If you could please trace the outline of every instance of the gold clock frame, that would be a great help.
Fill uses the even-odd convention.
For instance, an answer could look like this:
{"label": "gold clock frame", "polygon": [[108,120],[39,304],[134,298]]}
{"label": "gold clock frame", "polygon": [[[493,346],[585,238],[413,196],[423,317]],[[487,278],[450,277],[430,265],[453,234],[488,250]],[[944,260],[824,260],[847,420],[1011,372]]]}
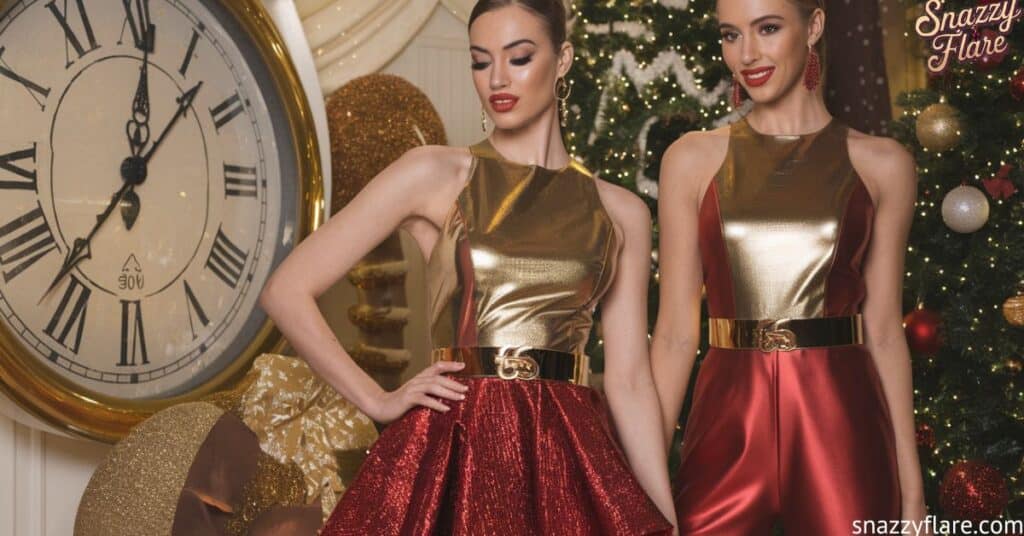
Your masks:
{"label": "gold clock frame", "polygon": [[[125,436],[133,426],[153,413],[171,405],[197,399],[218,390],[231,388],[245,375],[255,357],[263,353],[279,353],[288,342],[268,318],[252,340],[234,362],[210,379],[183,395],[156,400],[125,400],[96,393],[76,386],[31,356],[4,325],[0,325],[0,391],[29,413],[54,427],[82,437],[112,443]],[[299,202],[295,244],[314,230],[324,221],[324,189],[316,135],[311,112],[297,72],[288,55],[282,38],[259,0],[215,0],[238,21],[255,45],[268,69],[285,109],[294,151],[298,159]]]}

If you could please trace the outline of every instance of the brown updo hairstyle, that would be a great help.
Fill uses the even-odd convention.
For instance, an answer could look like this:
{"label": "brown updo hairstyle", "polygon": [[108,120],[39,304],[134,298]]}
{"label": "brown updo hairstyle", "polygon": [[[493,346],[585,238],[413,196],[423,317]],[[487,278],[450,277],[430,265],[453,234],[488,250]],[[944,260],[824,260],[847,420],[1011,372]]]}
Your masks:
{"label": "brown updo hairstyle", "polygon": [[509,6],[515,5],[527,9],[544,20],[556,52],[566,40],[567,36],[566,26],[567,20],[566,8],[562,0],[479,0],[474,7],[470,15],[468,26],[472,25],[477,18],[485,13]]}

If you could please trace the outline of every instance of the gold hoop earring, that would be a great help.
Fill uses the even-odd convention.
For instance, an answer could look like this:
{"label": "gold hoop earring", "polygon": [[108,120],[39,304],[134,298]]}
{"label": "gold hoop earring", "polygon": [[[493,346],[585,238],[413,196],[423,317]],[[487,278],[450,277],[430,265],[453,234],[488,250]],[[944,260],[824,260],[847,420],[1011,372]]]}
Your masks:
{"label": "gold hoop earring", "polygon": [[487,127],[486,120],[487,118],[485,110],[481,107],[481,127],[483,132],[486,133],[487,131]]}
{"label": "gold hoop earring", "polygon": [[[560,123],[562,127],[565,127],[568,119],[568,99],[571,94],[571,85],[562,77],[556,79],[554,91],[556,99],[558,103],[560,118]],[[562,95],[563,91],[560,91],[560,85],[564,91],[564,95]]]}

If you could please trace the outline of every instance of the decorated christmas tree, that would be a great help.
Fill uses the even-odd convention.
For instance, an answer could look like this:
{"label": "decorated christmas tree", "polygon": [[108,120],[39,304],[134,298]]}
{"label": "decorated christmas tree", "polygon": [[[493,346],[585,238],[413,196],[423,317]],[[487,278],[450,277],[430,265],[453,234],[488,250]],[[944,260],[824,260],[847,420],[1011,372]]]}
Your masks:
{"label": "decorated christmas tree", "polygon": [[[933,43],[934,21],[927,17],[907,31],[910,39],[926,38],[930,76],[928,88],[903,94],[896,102],[905,109],[892,128],[893,135],[915,153],[920,181],[916,214],[907,251],[904,302],[908,312],[905,323],[913,360],[918,445],[923,467],[928,504],[944,518],[973,519],[993,518],[1001,514],[1019,520],[1024,512],[1024,387],[1021,374],[1024,339],[1024,236],[1024,209],[1020,191],[1024,161],[1024,28],[996,21],[963,29],[962,37],[941,37]],[[942,13],[957,13],[995,2],[946,1]],[[958,58],[993,43],[1002,34],[1007,50],[990,50],[976,57]],[[956,34],[959,30],[940,26],[935,35]],[[948,48],[953,48],[946,65],[942,64]]]}
{"label": "decorated christmas tree", "polygon": [[[576,64],[569,74],[571,87],[569,120],[566,135],[570,153],[580,157],[596,175],[636,191],[646,201],[657,221],[657,179],[661,155],[670,144],[686,131],[714,128],[735,111],[730,107],[731,75],[722,59],[713,0],[661,0],[657,3],[644,1],[622,2],[576,1],[572,40],[576,48]],[[648,318],[652,331],[658,304],[658,269],[656,248],[653,255]],[[603,356],[601,352],[601,326],[599,316],[589,349],[595,371],[603,370]],[[657,224],[653,241],[657,243]],[[688,401],[682,413],[688,412]]]}

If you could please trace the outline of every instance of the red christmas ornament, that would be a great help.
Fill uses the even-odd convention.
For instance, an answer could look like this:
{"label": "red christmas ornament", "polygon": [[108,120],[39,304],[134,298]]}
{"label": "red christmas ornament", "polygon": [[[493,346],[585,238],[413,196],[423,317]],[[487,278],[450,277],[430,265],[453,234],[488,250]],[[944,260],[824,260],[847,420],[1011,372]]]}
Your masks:
{"label": "red christmas ornament", "polygon": [[1009,492],[1005,478],[999,471],[984,462],[972,460],[958,462],[947,471],[940,486],[940,504],[944,512],[957,519],[970,520],[977,522],[986,519],[996,519],[1008,504]]}
{"label": "red christmas ornament", "polygon": [[916,434],[916,442],[919,447],[930,449],[934,449],[936,445],[936,441],[934,429],[926,423],[921,423],[917,425]]}
{"label": "red christmas ornament", "polygon": [[[1008,54],[1008,48],[1006,51],[990,54],[985,54],[972,62],[978,71],[989,71],[999,66],[1004,60]],[[981,37],[989,41],[993,41],[1002,34],[990,28],[985,28],[979,32]]]}
{"label": "red christmas ornament", "polygon": [[917,354],[930,355],[937,353],[942,344],[941,329],[941,316],[937,313],[928,309],[920,308],[911,312],[904,317],[903,322],[908,345],[912,352]]}
{"label": "red christmas ornament", "polygon": [[1016,74],[1010,79],[1010,92],[1014,99],[1020,101],[1024,100],[1024,66],[1016,72]]}
{"label": "red christmas ornament", "polygon": [[991,197],[995,199],[1006,199],[1018,191],[1009,179],[1009,174],[1013,167],[1011,164],[1004,164],[997,174],[989,179],[983,179],[983,183],[984,187]]}

